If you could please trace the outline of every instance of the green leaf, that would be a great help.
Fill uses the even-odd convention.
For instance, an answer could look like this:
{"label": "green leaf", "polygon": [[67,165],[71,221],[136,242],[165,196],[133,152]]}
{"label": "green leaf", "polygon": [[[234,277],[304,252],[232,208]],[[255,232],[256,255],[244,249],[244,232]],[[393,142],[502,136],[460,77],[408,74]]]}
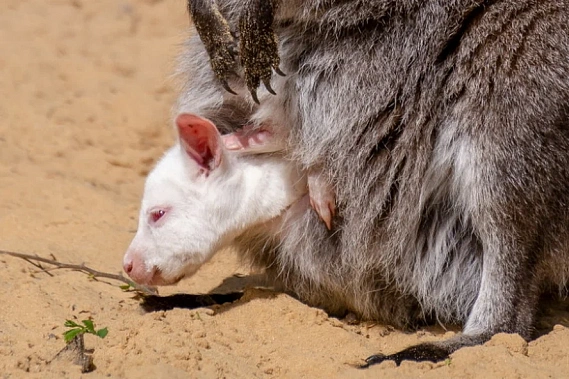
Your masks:
{"label": "green leaf", "polygon": [[105,338],[108,333],[108,330],[106,326],[105,328],[99,329],[95,334],[101,338]]}
{"label": "green leaf", "polygon": [[119,286],[120,289],[124,291],[129,291],[131,287],[131,286],[132,285],[127,284]]}
{"label": "green leaf", "polygon": [[73,321],[71,320],[66,320],[65,324],[63,325],[66,327],[80,327],[80,328],[82,327]]}
{"label": "green leaf", "polygon": [[85,326],[88,332],[95,334],[94,325],[92,320],[82,320],[82,322]]}
{"label": "green leaf", "polygon": [[72,341],[77,335],[84,333],[84,330],[79,328],[74,328],[76,329],[71,329],[63,333],[65,342],[68,343]]}

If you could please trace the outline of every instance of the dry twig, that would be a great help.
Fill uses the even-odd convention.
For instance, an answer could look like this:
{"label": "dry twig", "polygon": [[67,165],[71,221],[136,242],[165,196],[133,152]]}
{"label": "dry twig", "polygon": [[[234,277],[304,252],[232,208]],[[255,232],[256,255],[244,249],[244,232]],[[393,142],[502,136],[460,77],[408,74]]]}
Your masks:
{"label": "dry twig", "polygon": [[98,271],[88,267],[83,264],[71,264],[58,262],[57,260],[44,258],[38,256],[1,250],[0,249],[0,254],[4,254],[22,259],[37,267],[47,274],[53,276],[49,271],[40,264],[37,264],[31,261],[40,262],[50,264],[59,268],[70,269],[70,270],[82,272],[87,274],[94,278],[106,278],[119,281],[129,285],[139,292],[146,295],[157,295],[156,289],[149,287],[139,285],[120,274],[114,274]]}

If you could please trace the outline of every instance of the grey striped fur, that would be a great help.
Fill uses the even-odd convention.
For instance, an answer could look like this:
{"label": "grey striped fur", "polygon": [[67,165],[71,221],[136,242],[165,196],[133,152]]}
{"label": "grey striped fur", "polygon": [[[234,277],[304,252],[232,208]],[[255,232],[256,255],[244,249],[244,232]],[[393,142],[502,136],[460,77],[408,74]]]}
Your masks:
{"label": "grey striped fur", "polygon": [[[461,346],[480,343],[496,332],[517,332],[529,340],[540,294],[553,286],[564,293],[569,277],[569,38],[568,28],[569,0],[486,0],[293,0],[281,2],[274,26],[280,42],[281,68],[288,76],[274,76],[272,82],[276,97],[260,89],[260,107],[252,103],[242,80],[236,77],[228,84],[241,95],[235,96],[225,92],[212,73],[207,56],[197,35],[190,38],[180,62],[180,77],[185,81],[176,111],[194,112],[212,120],[226,133],[247,123],[270,124],[288,141],[289,156],[307,168],[321,166],[336,191],[338,210],[334,231],[329,232],[307,206],[291,213],[291,219],[276,229],[271,224],[242,235],[236,243],[241,255],[304,301],[334,313],[351,311],[365,317],[407,328],[432,317],[443,322],[464,323],[464,333],[440,345],[450,352]],[[233,28],[246,1],[217,0],[221,10]]]}

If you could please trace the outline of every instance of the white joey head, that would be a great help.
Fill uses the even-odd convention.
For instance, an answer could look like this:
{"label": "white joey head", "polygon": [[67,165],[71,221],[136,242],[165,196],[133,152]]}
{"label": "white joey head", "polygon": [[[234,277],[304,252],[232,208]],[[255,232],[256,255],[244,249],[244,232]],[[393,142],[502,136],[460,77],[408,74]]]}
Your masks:
{"label": "white joey head", "polygon": [[306,183],[296,166],[280,157],[269,155],[251,155],[228,151],[215,125],[211,121],[192,114],[184,113],[175,118],[179,142],[169,150],[147,177],[141,207],[137,232],[124,257],[124,269],[136,283],[148,285],[163,285],[174,284],[183,278],[193,274],[219,250],[231,244],[235,237],[249,228],[280,216],[293,203],[306,193]]}

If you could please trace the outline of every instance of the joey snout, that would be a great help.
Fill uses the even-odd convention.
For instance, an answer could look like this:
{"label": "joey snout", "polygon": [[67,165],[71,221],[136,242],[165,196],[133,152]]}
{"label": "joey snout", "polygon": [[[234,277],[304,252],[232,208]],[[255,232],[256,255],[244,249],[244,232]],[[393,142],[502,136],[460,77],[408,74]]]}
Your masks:
{"label": "joey snout", "polygon": [[123,262],[123,269],[133,281],[141,285],[154,286],[172,285],[177,283],[186,275],[182,274],[173,278],[165,278],[160,268],[155,265],[147,263],[139,252],[129,252],[125,256]]}

